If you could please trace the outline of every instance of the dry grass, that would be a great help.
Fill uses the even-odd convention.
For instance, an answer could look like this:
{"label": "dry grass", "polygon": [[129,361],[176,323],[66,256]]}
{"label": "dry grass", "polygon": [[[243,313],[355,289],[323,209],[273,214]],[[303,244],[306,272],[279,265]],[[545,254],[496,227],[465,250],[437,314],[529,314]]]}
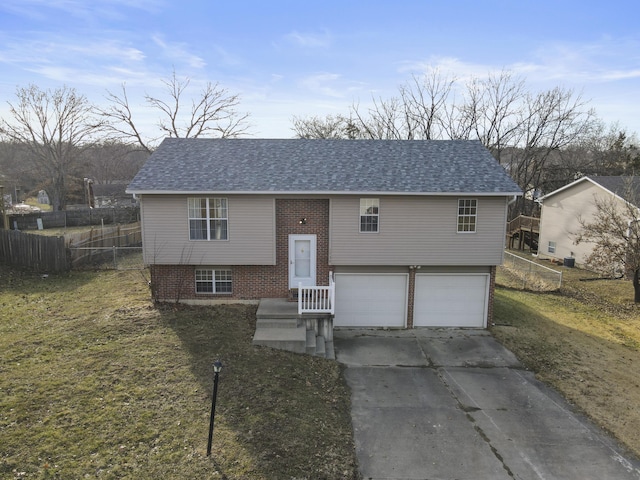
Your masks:
{"label": "dry grass", "polygon": [[633,303],[633,287],[628,280],[593,280],[595,275],[580,269],[559,268],[563,270],[563,287],[555,293],[534,293],[505,288],[497,288],[493,334],[517,355],[526,366],[534,371],[540,379],[554,386],[574,405],[615,436],[638,456],[640,454],[640,379],[637,374],[637,367],[640,363],[640,308]]}
{"label": "dry grass", "polygon": [[[79,226],[77,227],[68,227],[52,228],[48,228],[41,230],[30,230],[24,231],[27,233],[36,234],[46,236],[64,236],[68,234],[78,233],[82,233],[90,231],[92,227],[90,226]],[[98,227],[94,226],[93,228],[100,228],[98,225]]]}
{"label": "dry grass", "polygon": [[[350,418],[348,391],[336,362],[251,346],[255,321],[255,307],[234,305],[206,308],[155,307],[151,302],[145,279],[137,272],[77,272],[44,278],[0,267],[0,478],[66,479],[87,478],[116,478],[337,479],[357,477]],[[220,380],[212,458],[205,457],[212,387],[212,363],[217,358],[225,364]]]}

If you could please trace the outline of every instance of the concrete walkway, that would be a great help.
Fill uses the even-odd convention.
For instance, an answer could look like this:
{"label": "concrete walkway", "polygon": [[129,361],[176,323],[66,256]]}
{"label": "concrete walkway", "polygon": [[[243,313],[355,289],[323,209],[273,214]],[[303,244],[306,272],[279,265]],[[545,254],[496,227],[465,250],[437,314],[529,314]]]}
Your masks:
{"label": "concrete walkway", "polygon": [[536,380],[531,373],[522,369],[514,355],[499,344],[488,332],[479,330],[417,329],[398,331],[366,330],[335,330],[334,337],[337,360],[347,366],[345,375],[352,392],[352,417],[359,468],[364,479],[529,480],[640,479],[640,461],[624,454],[618,445],[584,418],[576,414],[558,394]]}

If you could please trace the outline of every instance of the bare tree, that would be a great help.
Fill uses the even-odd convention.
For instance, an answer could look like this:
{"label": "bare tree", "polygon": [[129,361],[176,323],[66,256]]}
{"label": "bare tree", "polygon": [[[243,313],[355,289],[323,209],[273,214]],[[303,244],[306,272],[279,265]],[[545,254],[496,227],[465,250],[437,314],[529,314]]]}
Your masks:
{"label": "bare tree", "polygon": [[[586,102],[572,91],[558,87],[533,95],[529,94],[525,96],[522,112],[522,125],[518,142],[514,145],[517,147],[510,161],[510,174],[524,191],[534,195],[543,189],[543,174],[548,161],[554,153],[580,141],[591,132],[596,119],[594,111],[587,108]],[[532,203],[524,204],[518,213],[531,214]]]}
{"label": "bare tree", "polygon": [[557,87],[551,90],[534,93],[527,91],[524,80],[505,71],[482,79],[475,78],[468,82],[463,100],[451,108],[448,131],[450,138],[478,139],[486,146],[525,192],[525,196],[519,199],[512,209],[512,216],[523,213],[531,216],[535,207],[533,200],[544,188],[546,166],[550,159],[558,156],[559,152],[589,135],[596,123],[594,111],[587,109],[587,103],[572,91]]}
{"label": "bare tree", "polygon": [[622,200],[612,196],[604,198],[594,196],[595,214],[591,220],[579,219],[581,229],[575,239],[575,244],[586,243],[593,243],[593,250],[586,260],[587,266],[601,273],[612,276],[629,274],[633,276],[634,296],[634,303],[640,303],[640,211],[638,207],[640,179],[636,177],[628,177]]}
{"label": "bare tree", "polygon": [[19,201],[16,194],[20,187],[25,187],[28,189],[32,186],[38,183],[41,179],[33,176],[33,168],[28,163],[29,156],[25,154],[25,147],[20,143],[13,141],[0,141],[0,180],[6,193],[13,192],[16,197],[16,201]]}
{"label": "bare tree", "polygon": [[169,79],[161,80],[165,87],[165,96],[162,98],[146,94],[144,98],[147,105],[159,113],[158,125],[159,133],[156,137],[147,137],[142,131],[132,109],[124,83],[120,95],[108,92],[109,107],[100,110],[100,114],[108,121],[109,132],[115,139],[139,144],[144,150],[150,153],[158,140],[166,136],[186,138],[209,137],[229,138],[240,136],[248,131],[248,113],[240,113],[235,109],[240,103],[240,96],[229,92],[217,83],[207,82],[197,97],[189,100],[185,98],[190,82],[190,78],[179,79],[174,71]]}
{"label": "bare tree", "polygon": [[[535,93],[528,92],[524,80],[506,71],[483,78],[473,78],[461,89],[456,88],[456,79],[446,76],[436,69],[431,69],[421,78],[416,77],[399,88],[399,95],[388,99],[374,98],[372,107],[363,110],[358,103],[351,106],[350,122],[354,135],[349,138],[392,139],[476,139],[482,142],[525,192],[525,198],[520,198],[511,210],[511,216],[522,214],[532,215],[535,207],[533,199],[543,189],[545,180],[544,172],[547,163],[561,151],[578,143],[590,135],[597,123],[595,115],[581,96],[561,87]],[[308,136],[317,138],[327,130],[308,128],[304,131]],[[330,118],[326,122],[311,116],[313,126],[332,124]],[[456,99],[453,92],[463,91]]]}
{"label": "bare tree", "polygon": [[[523,80],[505,72],[482,79],[473,79],[467,83],[465,93],[457,102],[450,100],[455,80],[441,76],[437,71],[431,71],[421,83],[414,77],[413,83],[401,87],[401,97],[376,103],[366,119],[357,114],[360,130],[368,132],[371,138],[396,138],[419,139],[445,138],[478,139],[485,145],[531,198],[541,190],[544,168],[552,154],[580,140],[590,133],[595,121],[595,114],[586,108],[586,102],[572,91],[558,87],[537,93],[528,93]],[[533,213],[534,202],[521,198],[513,209],[512,215]]]}
{"label": "bare tree", "polygon": [[503,71],[497,75],[489,75],[486,79],[473,78],[466,84],[466,93],[462,101],[454,105],[448,118],[447,130],[451,138],[470,139],[478,139],[492,152],[498,161],[502,163],[501,154],[505,148],[512,147],[518,143],[522,128],[522,112],[523,100],[526,95],[524,80],[513,77],[509,72]]}
{"label": "bare tree", "polygon": [[83,175],[90,178],[98,184],[108,184],[120,181],[127,181],[132,179],[144,163],[148,157],[148,153],[134,146],[115,141],[108,141],[96,143],[86,150],[85,155],[86,169]]}
{"label": "bare tree", "polygon": [[640,166],[640,152],[638,148],[638,140],[635,134],[630,134],[617,123],[607,125],[598,123],[592,134],[579,144],[587,161],[582,170],[585,174],[600,175],[634,175]]}
{"label": "bare tree", "polygon": [[12,122],[4,119],[0,120],[0,132],[10,140],[25,146],[35,167],[43,178],[49,178],[50,184],[48,188],[54,210],[62,210],[66,205],[67,179],[79,162],[84,148],[88,146],[92,138],[102,127],[102,122],[93,115],[93,108],[84,95],[78,94],[75,89],[66,86],[53,90],[43,91],[33,84],[25,88],[18,88],[16,92],[17,103],[8,102]]}
{"label": "bare tree", "polygon": [[437,69],[432,69],[421,78],[415,76],[407,83],[399,87],[400,96],[387,99],[372,99],[374,105],[365,112],[361,111],[359,104],[355,103],[351,106],[352,116],[355,120],[355,126],[362,137],[374,139],[417,139],[422,140],[442,138],[446,136],[446,128],[448,116],[447,105],[456,79],[445,76]]}
{"label": "bare tree", "polygon": [[373,106],[363,113],[360,110],[359,104],[354,104],[351,108],[353,117],[357,128],[362,138],[387,140],[391,139],[396,140],[405,138],[405,131],[403,127],[402,103],[399,97],[393,97],[387,100],[372,98]]}
{"label": "bare tree", "polygon": [[357,138],[357,132],[355,126],[350,118],[340,115],[328,115],[323,118],[315,116],[305,117],[298,117],[294,116],[292,119],[293,126],[292,128],[297,138],[306,139],[350,139]]}
{"label": "bare tree", "polygon": [[408,139],[436,139],[446,137],[447,106],[452,89],[455,83],[455,78],[445,76],[437,69],[432,69],[426,73],[422,79],[414,75],[411,81],[399,88],[401,98],[404,109],[404,116],[406,128],[406,135]]}
{"label": "bare tree", "polygon": [[553,153],[546,164],[541,182],[543,191],[549,192],[561,187],[583,176],[604,176],[634,175],[640,171],[640,152],[638,148],[638,140],[634,134],[630,134],[617,123],[607,125],[600,121],[594,121],[592,132],[584,136],[578,141]]}

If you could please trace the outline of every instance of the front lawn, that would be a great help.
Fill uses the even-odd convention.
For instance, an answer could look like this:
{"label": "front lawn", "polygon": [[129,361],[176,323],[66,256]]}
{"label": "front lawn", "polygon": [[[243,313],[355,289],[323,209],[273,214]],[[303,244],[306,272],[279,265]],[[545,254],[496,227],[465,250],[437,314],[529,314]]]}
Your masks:
{"label": "front lawn", "polygon": [[637,373],[640,362],[640,308],[633,303],[633,289],[631,282],[622,280],[593,280],[594,275],[582,270],[559,267],[563,270],[563,287],[556,293],[525,292],[506,288],[498,288],[496,293],[493,334],[517,355],[528,368],[536,372],[538,378],[554,386],[574,405],[615,436],[640,457],[640,378]]}
{"label": "front lawn", "polygon": [[[159,307],[152,304],[145,278],[137,271],[79,272],[45,277],[0,267],[0,478],[67,479],[86,478],[187,479],[345,479],[358,478],[349,413],[349,394],[336,362],[251,346],[255,322],[255,306],[232,305],[206,308],[169,306]],[[225,364],[220,378],[212,456],[207,459],[206,450],[213,380],[212,363],[218,358]]]}

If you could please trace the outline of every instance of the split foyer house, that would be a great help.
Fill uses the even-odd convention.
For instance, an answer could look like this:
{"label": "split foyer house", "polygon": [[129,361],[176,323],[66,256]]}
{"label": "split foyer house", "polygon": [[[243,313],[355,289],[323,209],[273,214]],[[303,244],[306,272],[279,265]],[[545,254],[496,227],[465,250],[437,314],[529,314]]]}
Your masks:
{"label": "split foyer house", "polygon": [[603,201],[613,201],[618,204],[621,212],[625,211],[625,194],[628,189],[633,189],[636,193],[640,192],[640,181],[639,177],[621,176],[587,176],[577,180],[543,196],[538,200],[541,204],[540,231],[538,253],[539,257],[553,259],[573,258],[576,264],[583,265],[594,247],[588,243],[575,244],[575,238],[582,228],[580,220],[590,224],[597,210],[596,199]]}
{"label": "split foyer house", "polygon": [[152,286],[157,300],[202,304],[221,302],[257,302],[265,298],[292,298],[300,288],[331,285],[335,293],[331,307],[335,326],[390,327],[408,328],[423,326],[487,327],[491,312],[496,266],[502,263],[508,202],[522,191],[478,141],[322,140],[284,139],[170,139],[164,140],[127,188],[140,200],[145,264],[150,266]]}

